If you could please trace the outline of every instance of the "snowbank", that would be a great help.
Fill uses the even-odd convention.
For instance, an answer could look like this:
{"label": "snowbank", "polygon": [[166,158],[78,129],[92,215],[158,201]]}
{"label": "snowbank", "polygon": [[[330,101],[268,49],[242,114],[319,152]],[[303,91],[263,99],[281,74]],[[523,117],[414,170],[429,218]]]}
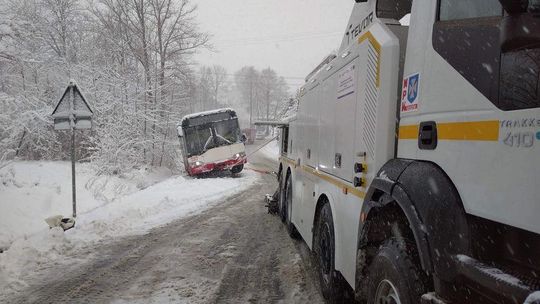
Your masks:
{"label": "snowbank", "polygon": [[[7,249],[13,241],[48,228],[43,219],[55,215],[70,216],[72,212],[71,195],[71,164],[67,162],[14,162],[0,169],[0,249]],[[78,215],[84,216],[88,212],[106,204],[113,202],[120,197],[138,191],[166,178],[171,176],[169,169],[151,170],[143,169],[132,172],[128,175],[95,177],[91,164],[77,164],[77,201]]]}
{"label": "snowbank", "polygon": [[104,237],[143,233],[154,227],[203,210],[224,198],[244,190],[251,186],[258,176],[255,172],[247,171],[237,178],[227,177],[202,179],[186,178],[181,176],[173,177],[142,190],[119,199],[113,204],[108,204],[92,211],[78,218],[77,225],[82,226],[75,235],[82,231],[85,239],[93,238],[100,239]]}
{"label": "snowbank", "polygon": [[71,215],[71,172],[69,163],[55,162],[26,162],[12,164],[0,170],[0,242],[4,248],[10,248],[0,255],[0,289],[7,293],[18,292],[26,287],[25,279],[54,264],[68,265],[74,259],[84,260],[90,258],[89,245],[106,241],[111,238],[144,233],[152,228],[204,210],[226,197],[247,189],[257,180],[258,174],[247,170],[238,178],[229,177],[202,179],[185,178],[180,176],[170,177],[168,170],[156,171],[141,170],[127,176],[94,178],[91,165],[78,165],[78,215],[75,228],[64,233],[60,228],[50,229],[44,221],[46,217],[58,214]]}

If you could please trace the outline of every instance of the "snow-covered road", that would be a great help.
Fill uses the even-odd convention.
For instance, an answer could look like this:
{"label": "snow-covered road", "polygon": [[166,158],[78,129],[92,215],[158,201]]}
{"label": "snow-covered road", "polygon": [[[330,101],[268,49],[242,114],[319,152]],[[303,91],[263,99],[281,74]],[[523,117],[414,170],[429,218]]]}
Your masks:
{"label": "snow-covered road", "polygon": [[247,171],[238,177],[225,176],[211,179],[197,179],[180,176],[171,176],[171,172],[135,172],[127,176],[110,176],[96,178],[90,166],[81,165],[78,176],[79,212],[75,228],[64,233],[60,228],[50,230],[43,219],[58,214],[69,215],[71,210],[70,197],[70,168],[68,163],[58,162],[24,162],[12,164],[0,171],[0,210],[0,246],[5,250],[0,256],[0,303],[4,295],[23,292],[32,280],[36,273],[46,272],[52,265],[70,265],[92,257],[91,253],[82,256],[80,252],[90,248],[102,246],[104,242],[126,236],[144,234],[151,229],[181,218],[201,212],[215,205],[227,197],[244,191],[254,184],[260,176],[255,172]]}
{"label": "snow-covered road", "polygon": [[[132,231],[122,237],[113,234],[109,237],[101,238],[92,245],[77,247],[80,251],[71,251],[57,264],[46,263],[35,274],[25,278],[25,284],[15,293],[0,295],[0,302],[19,303],[37,302],[42,303],[240,303],[250,302],[263,303],[323,303],[318,288],[316,275],[308,257],[309,253],[304,243],[290,239],[278,218],[267,214],[262,198],[264,193],[271,193],[276,185],[275,178],[269,175],[263,175],[237,194],[220,194],[224,197],[209,204],[211,208],[196,214],[182,217],[180,212],[172,212],[165,220],[168,224],[154,228],[148,232],[128,229],[124,227],[121,231]],[[163,196],[175,190],[168,180],[148,188],[150,201],[158,192]],[[254,155],[251,166],[264,169],[274,168],[273,164]],[[199,182],[204,186],[204,180],[196,180],[190,189],[197,192]],[[148,228],[154,224],[151,216],[145,216]],[[66,238],[61,232],[51,232],[57,239]],[[164,219],[156,213],[155,222]],[[247,170],[244,179],[254,173]]]}

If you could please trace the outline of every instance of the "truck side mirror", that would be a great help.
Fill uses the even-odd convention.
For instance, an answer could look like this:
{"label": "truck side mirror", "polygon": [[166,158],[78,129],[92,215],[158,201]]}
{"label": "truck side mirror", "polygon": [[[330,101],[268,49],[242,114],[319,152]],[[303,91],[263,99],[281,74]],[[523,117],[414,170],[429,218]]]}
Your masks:
{"label": "truck side mirror", "polygon": [[243,133],[241,137],[241,142],[246,143],[247,141],[247,137],[245,133]]}
{"label": "truck side mirror", "polygon": [[524,48],[540,44],[540,32],[536,30],[539,26],[540,22],[537,17],[536,17],[531,14],[512,14],[503,19],[500,25],[501,33],[501,48],[503,52],[507,52]]}
{"label": "truck side mirror", "polygon": [[508,14],[513,15],[518,14],[524,12],[527,6],[527,1],[519,0],[499,0],[504,9]]}
{"label": "truck side mirror", "polygon": [[184,135],[183,130],[181,126],[179,126],[178,125],[177,130],[178,137],[183,137]]}

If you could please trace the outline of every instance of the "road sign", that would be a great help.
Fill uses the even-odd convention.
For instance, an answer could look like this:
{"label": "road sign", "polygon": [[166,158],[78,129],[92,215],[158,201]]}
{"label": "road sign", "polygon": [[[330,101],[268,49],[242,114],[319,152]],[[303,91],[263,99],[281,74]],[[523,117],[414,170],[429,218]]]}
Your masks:
{"label": "road sign", "polygon": [[72,195],[73,217],[76,218],[76,197],[75,152],[75,130],[80,129],[91,129],[92,123],[93,112],[88,103],[77,86],[74,81],[70,81],[70,82],[64,93],[55,108],[52,114],[54,121],[54,126],[55,130],[71,130],[71,151],[72,173]]}
{"label": "road sign", "polygon": [[75,82],[71,81],[55,108],[52,114],[54,121],[54,126],[55,130],[87,129],[92,128],[92,120],[93,112],[88,103],[82,94]]}

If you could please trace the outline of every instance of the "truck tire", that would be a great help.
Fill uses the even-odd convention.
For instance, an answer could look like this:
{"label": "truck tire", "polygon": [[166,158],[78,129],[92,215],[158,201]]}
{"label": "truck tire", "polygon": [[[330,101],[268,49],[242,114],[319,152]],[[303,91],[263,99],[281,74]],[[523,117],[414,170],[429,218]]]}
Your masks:
{"label": "truck tire", "polygon": [[417,304],[421,302],[421,297],[426,291],[426,279],[419,267],[414,261],[415,252],[414,245],[394,239],[388,240],[380,247],[369,268],[367,277],[368,295],[368,304],[390,303],[401,304]]}
{"label": "truck tire", "polygon": [[315,257],[318,267],[318,273],[323,297],[330,303],[345,303],[345,291],[343,287],[343,282],[340,275],[335,269],[335,241],[334,228],[330,204],[325,203],[319,212],[315,228],[315,236],[313,245]]}
{"label": "truck tire", "polygon": [[279,198],[279,213],[282,223],[285,223],[286,219],[286,214],[285,207],[286,209],[285,196],[285,191],[284,184],[281,178],[279,181],[279,189],[280,193]]}
{"label": "truck tire", "polygon": [[239,165],[238,165],[232,168],[231,171],[232,174],[237,174],[241,172],[243,170],[244,166],[243,164]]}
{"label": "truck tire", "polygon": [[285,201],[284,199],[285,207],[284,209],[285,213],[285,223],[289,236],[294,239],[298,239],[299,238],[299,234],[291,219],[292,211],[293,197],[292,188],[292,181],[290,177],[291,176],[289,176],[286,181],[285,190],[284,195],[285,193]]}

